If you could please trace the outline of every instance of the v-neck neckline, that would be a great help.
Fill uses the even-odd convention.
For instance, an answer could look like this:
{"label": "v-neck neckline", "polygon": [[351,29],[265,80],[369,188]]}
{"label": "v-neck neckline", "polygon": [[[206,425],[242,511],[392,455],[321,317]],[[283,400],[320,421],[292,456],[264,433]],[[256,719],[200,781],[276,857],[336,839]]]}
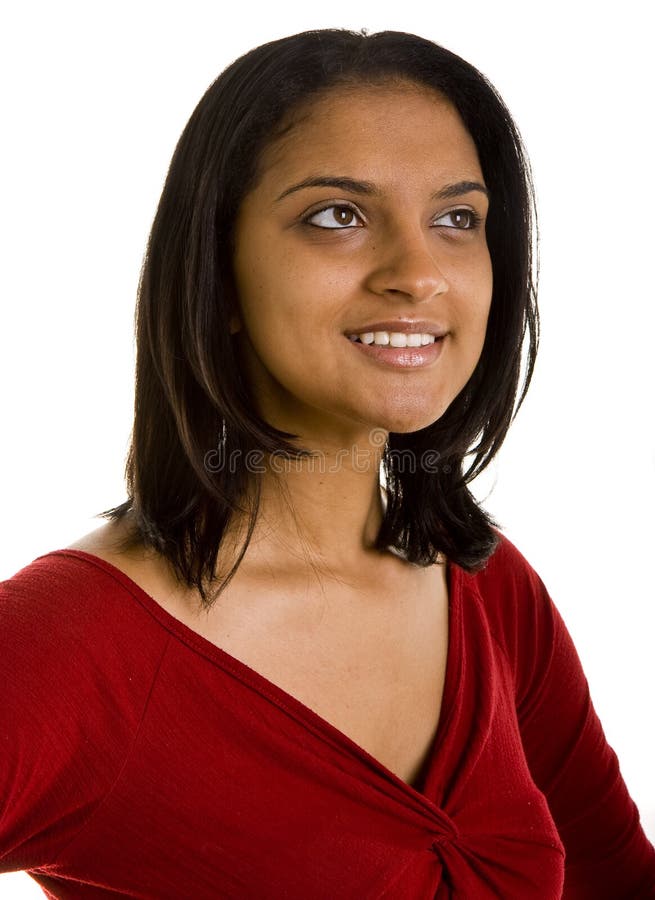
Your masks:
{"label": "v-neck neckline", "polygon": [[305,724],[340,744],[378,770],[386,777],[423,802],[428,802],[433,809],[439,809],[426,794],[436,762],[439,748],[449,727],[456,705],[456,696],[461,673],[462,651],[462,572],[458,566],[448,561],[446,574],[448,594],[448,632],[446,665],[438,725],[416,787],[403,779],[335,725],[290,693],[177,618],[121,569],[99,556],[79,549],[62,548],[43,555],[77,557],[103,570],[111,576],[149,612],[161,626],[178,640],[213,663],[228,671],[251,688]]}

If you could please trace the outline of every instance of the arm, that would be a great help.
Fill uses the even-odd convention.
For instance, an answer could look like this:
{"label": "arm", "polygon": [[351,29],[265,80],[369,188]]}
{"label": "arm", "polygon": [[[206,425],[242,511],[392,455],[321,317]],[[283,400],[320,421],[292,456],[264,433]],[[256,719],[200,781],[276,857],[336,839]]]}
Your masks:
{"label": "arm", "polygon": [[639,815],[622,779],[616,755],[608,744],[590,698],[587,682],[570,635],[539,577],[528,566],[522,590],[523,601],[517,599],[517,624],[515,649],[517,664],[517,711],[526,758],[535,782],[545,795],[566,851],[564,900],[618,900],[655,898],[655,853],[640,825]]}
{"label": "arm", "polygon": [[0,586],[0,871],[29,870],[51,865],[86,824],[111,789],[125,759],[145,709],[150,688],[167,640],[144,629],[149,617],[139,618],[139,611],[112,588],[112,581],[84,563],[64,557],[46,556],[36,561]]}

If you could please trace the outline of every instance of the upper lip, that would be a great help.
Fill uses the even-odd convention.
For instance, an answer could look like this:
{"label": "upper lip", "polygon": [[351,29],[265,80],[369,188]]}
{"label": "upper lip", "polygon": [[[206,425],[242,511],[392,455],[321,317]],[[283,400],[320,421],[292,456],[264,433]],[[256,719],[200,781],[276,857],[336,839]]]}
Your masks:
{"label": "upper lip", "polygon": [[372,323],[346,331],[346,335],[357,335],[370,332],[390,332],[411,334],[418,333],[434,335],[436,337],[442,337],[447,333],[447,329],[437,323],[423,320],[396,319]]}

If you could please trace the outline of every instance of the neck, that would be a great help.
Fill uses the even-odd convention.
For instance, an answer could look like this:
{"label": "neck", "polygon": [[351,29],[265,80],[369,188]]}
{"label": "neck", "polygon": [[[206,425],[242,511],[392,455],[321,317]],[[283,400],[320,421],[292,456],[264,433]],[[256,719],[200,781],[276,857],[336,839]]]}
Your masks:
{"label": "neck", "polygon": [[[261,479],[260,504],[256,524],[246,556],[251,561],[278,569],[284,567],[310,566],[329,572],[354,571],[379,559],[380,553],[373,547],[383,516],[383,504],[379,476],[383,446],[375,446],[368,439],[355,444],[347,453],[342,449],[314,450],[314,457],[295,460],[269,459]],[[234,524],[240,536],[244,537],[248,522],[244,519]]]}

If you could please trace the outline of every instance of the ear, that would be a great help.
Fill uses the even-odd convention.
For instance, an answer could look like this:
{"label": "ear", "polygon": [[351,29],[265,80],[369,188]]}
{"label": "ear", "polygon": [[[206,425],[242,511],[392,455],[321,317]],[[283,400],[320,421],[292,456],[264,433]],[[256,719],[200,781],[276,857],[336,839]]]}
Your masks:
{"label": "ear", "polygon": [[242,325],[239,315],[235,314],[230,317],[229,324],[229,330],[231,335],[235,334],[242,329]]}

